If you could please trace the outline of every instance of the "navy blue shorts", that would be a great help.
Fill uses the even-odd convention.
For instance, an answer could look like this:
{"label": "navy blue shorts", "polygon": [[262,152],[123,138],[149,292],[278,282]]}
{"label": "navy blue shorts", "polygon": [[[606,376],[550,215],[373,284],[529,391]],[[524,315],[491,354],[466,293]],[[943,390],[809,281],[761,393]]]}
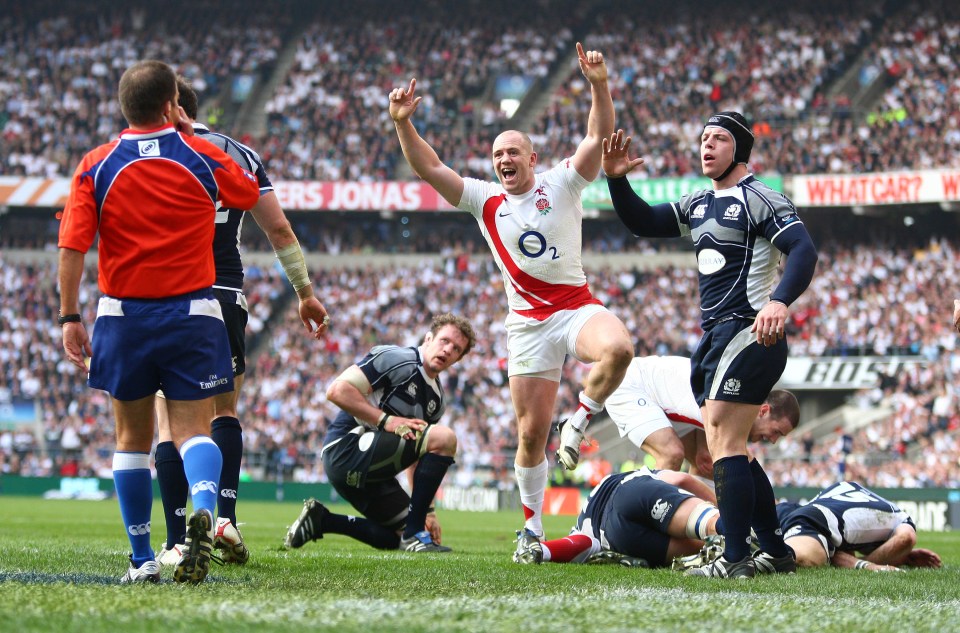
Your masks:
{"label": "navy blue shorts", "polygon": [[242,293],[232,290],[213,288],[215,298],[219,301],[225,326],[227,331],[233,368],[233,375],[237,376],[245,373],[245,332],[249,317],[246,299]]}
{"label": "navy blue shorts", "polygon": [[691,358],[691,385],[697,404],[703,406],[706,399],[762,405],[786,368],[788,347],[785,337],[769,348],[756,342],[756,334],[750,331],[753,325],[753,320],[732,319],[715,325],[705,332]]}
{"label": "navy blue shorts", "polygon": [[231,366],[228,340],[219,305],[209,289],[163,299],[121,299],[105,296],[100,299],[92,340],[93,351],[88,382],[89,386],[107,391],[116,399],[126,401],[141,399],[162,389],[166,398],[173,400],[199,400],[233,390],[233,374]]}
{"label": "navy blue shorts", "polygon": [[324,468],[330,482],[341,497],[367,518],[389,529],[400,529],[404,527],[410,501],[410,497],[397,480],[396,475],[418,461],[426,434],[416,441],[404,440],[395,434],[358,427],[338,440],[324,447],[322,457]]}
{"label": "navy blue shorts", "polygon": [[829,524],[823,512],[813,505],[806,505],[793,508],[786,512],[782,511],[778,504],[778,514],[784,539],[787,540],[797,536],[801,536],[813,538],[820,542],[825,551],[828,561],[837,550],[832,537],[834,531]]}
{"label": "navy blue shorts", "polygon": [[[603,508],[599,528],[601,542],[610,549],[626,555],[643,558],[653,567],[662,567],[668,565],[667,554],[671,538],[668,534],[669,523],[682,502],[693,497],[690,493],[652,477],[639,477],[626,480],[618,486]],[[584,516],[582,512],[577,522],[578,529],[583,527]],[[595,524],[594,532],[598,531]]]}

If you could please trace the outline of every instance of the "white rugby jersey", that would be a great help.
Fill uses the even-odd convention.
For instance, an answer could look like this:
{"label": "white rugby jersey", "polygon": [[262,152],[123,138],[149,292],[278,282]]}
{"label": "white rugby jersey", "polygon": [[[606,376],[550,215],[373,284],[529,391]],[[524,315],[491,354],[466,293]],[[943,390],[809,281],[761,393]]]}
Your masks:
{"label": "white rugby jersey", "polygon": [[535,175],[535,187],[523,195],[509,195],[499,183],[463,178],[464,188],[459,208],[471,213],[477,221],[503,277],[510,311],[526,317],[542,320],[559,311],[600,303],[590,292],[582,266],[582,226],[583,212],[581,192],[589,183],[576,170],[569,158],[546,172]]}
{"label": "white rugby jersey", "polygon": [[691,425],[699,428],[703,428],[701,411],[695,400],[690,383],[691,363],[689,358],[673,356],[648,356],[634,358],[629,367],[625,377],[617,391],[625,390],[630,392],[638,399],[645,399],[647,404],[652,404],[660,408],[678,431]]}

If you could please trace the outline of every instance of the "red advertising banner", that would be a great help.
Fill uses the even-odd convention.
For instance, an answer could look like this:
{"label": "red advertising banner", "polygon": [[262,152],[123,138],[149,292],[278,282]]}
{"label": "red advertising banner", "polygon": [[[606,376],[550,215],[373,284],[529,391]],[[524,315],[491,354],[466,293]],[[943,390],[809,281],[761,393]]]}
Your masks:
{"label": "red advertising banner", "polygon": [[792,200],[798,207],[836,207],[945,202],[960,200],[960,170],[922,170],[851,175],[814,175],[793,177]]}
{"label": "red advertising banner", "polygon": [[280,181],[275,183],[276,192],[281,206],[285,209],[348,211],[426,211],[449,210],[453,208],[430,186],[422,182],[400,182],[396,181],[376,182],[328,182],[306,181]]}

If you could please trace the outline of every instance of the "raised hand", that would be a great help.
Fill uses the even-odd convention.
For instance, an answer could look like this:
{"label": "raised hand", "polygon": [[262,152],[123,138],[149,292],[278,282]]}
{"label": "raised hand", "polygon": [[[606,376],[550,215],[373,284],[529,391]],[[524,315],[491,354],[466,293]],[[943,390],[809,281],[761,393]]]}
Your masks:
{"label": "raised hand", "polygon": [[577,42],[576,47],[580,69],[585,78],[592,84],[607,81],[607,69],[602,52],[592,50],[585,52],[581,43]]}
{"label": "raised hand", "polygon": [[397,88],[391,91],[389,95],[389,112],[394,121],[398,122],[409,119],[421,101],[422,97],[415,97],[416,79],[412,78],[407,89]]}
{"label": "raised hand", "polygon": [[630,159],[628,152],[632,140],[630,136],[624,137],[624,133],[622,129],[611,135],[609,139],[605,138],[602,141],[602,167],[605,174],[608,178],[617,178],[625,176],[638,166],[644,163],[644,159],[640,158]]}

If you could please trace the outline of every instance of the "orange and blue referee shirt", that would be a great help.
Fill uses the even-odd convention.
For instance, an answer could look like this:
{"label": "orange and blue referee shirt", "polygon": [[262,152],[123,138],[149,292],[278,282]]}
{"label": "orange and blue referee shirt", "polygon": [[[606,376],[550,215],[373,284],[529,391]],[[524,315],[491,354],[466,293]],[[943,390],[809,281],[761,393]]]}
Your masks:
{"label": "orange and blue referee shirt", "polygon": [[69,198],[62,215],[58,246],[86,253],[99,231],[99,287],[104,294],[120,298],[160,298],[181,295],[210,286],[216,281],[212,246],[217,208],[222,207],[249,209],[260,199],[257,177],[242,168],[224,152],[204,139],[179,134],[171,123],[157,129],[146,131],[124,130],[118,139],[94,149],[84,157],[73,176]]}

